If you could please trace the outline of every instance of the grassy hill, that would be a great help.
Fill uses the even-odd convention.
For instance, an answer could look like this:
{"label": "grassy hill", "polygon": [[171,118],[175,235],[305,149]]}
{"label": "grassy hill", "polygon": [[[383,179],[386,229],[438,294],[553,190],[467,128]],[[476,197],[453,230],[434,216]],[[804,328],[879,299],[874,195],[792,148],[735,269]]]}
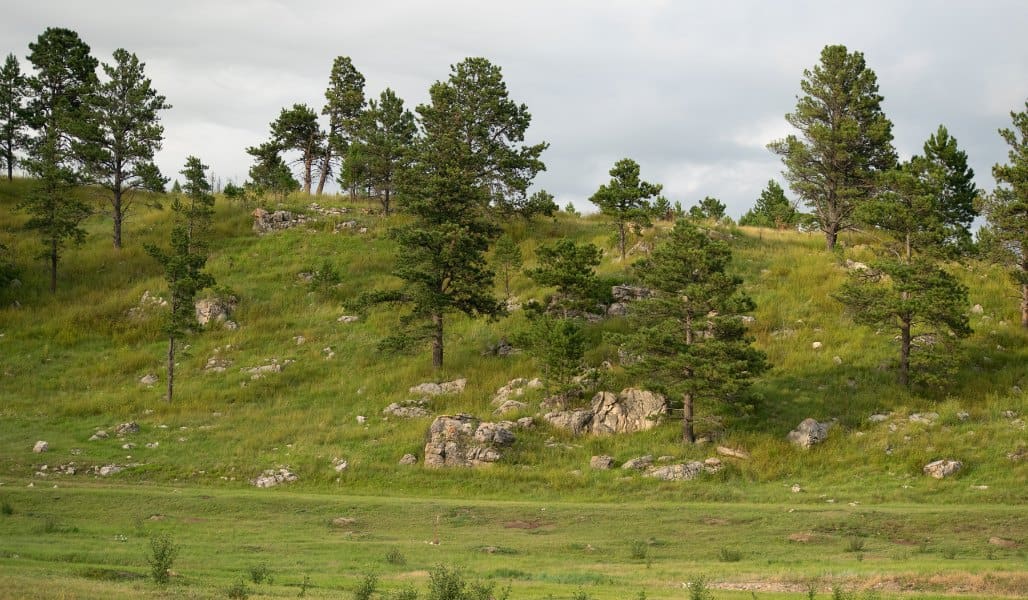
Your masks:
{"label": "grassy hill", "polygon": [[[139,210],[127,221],[124,250],[111,248],[108,219],[98,215],[87,222],[87,243],[65,252],[56,296],[47,291],[44,264],[34,259],[39,243],[21,228],[27,217],[14,209],[30,182],[0,183],[0,238],[21,268],[20,285],[0,291],[0,479],[16,502],[37,503],[14,487],[62,485],[85,489],[82,503],[115,501],[127,493],[142,512],[148,488],[156,499],[172,489],[206,490],[220,501],[263,502],[257,495],[305,504],[318,495],[408,498],[414,507],[430,499],[537,502],[627,503],[639,512],[648,503],[710,502],[802,507],[900,505],[995,506],[1004,534],[1024,544],[1028,523],[1011,508],[1028,502],[1028,465],[1006,457],[1026,444],[1024,417],[1028,403],[1028,334],[1018,326],[1011,287],[1002,271],[978,263],[954,267],[983,313],[970,315],[975,332],[966,343],[959,373],[947,392],[921,396],[897,385],[889,365],[897,351],[890,335],[855,325],[831,296],[845,278],[840,256],[824,252],[820,235],[744,228],[730,231],[735,267],[757,305],[752,333],[774,367],[753,386],[754,410],[748,415],[721,414],[699,404],[699,432],[716,435],[719,443],[748,450],[752,459],[728,462],[722,472],[687,482],[660,482],[616,470],[591,471],[589,456],[606,453],[621,461],[645,454],[699,460],[714,455],[713,445],[682,446],[677,422],[629,436],[575,438],[542,424],[522,434],[500,462],[484,469],[434,470],[396,464],[406,452],[421,457],[430,417],[408,420],[382,417],[385,405],[410,398],[407,388],[422,382],[467,377],[465,392],[432,400],[433,415],[467,412],[489,419],[493,392],[513,378],[538,375],[528,356],[492,357],[481,352],[525,324],[520,311],[494,322],[450,319],[445,369],[433,372],[427,350],[408,355],[382,354],[376,343],[399,323],[394,310],[373,310],[355,323],[339,323],[360,293],[398,284],[389,274],[395,248],[386,231],[404,218],[368,216],[339,196],[318,198],[322,206],[349,206],[352,213],[260,237],[252,232],[250,209],[218,201],[209,269],[223,292],[237,296],[236,330],[214,327],[189,337],[178,361],[175,403],[163,402],[165,345],[156,308],[133,314],[145,292],[166,294],[159,267],[141,247],[166,240],[167,212]],[[612,229],[602,218],[562,215],[508,226],[531,267],[534,247],[563,236],[609,248]],[[803,452],[785,441],[785,434],[805,417],[839,420],[825,443]],[[288,466],[300,480],[273,490],[251,491],[248,481],[265,469]],[[921,474],[922,465],[941,457],[962,460],[966,468],[955,477],[937,481]],[[603,340],[601,332],[625,327],[613,319],[590,329],[592,365],[617,355]],[[301,277],[329,263],[342,276],[339,286],[318,289]],[[142,429],[128,438],[88,441],[94,431],[132,420]],[[873,238],[845,236],[845,258],[867,260]],[[519,275],[512,284],[519,299],[541,298],[548,292]],[[599,272],[612,278],[628,278],[625,267],[608,251]],[[136,465],[108,478],[85,475],[86,468],[109,464]],[[614,370],[607,384],[614,392],[635,383]],[[285,367],[256,379],[246,370],[274,362]],[[337,222],[353,218],[369,231],[334,230]],[[906,417],[915,412],[939,413],[934,423],[911,422]],[[53,466],[74,461],[80,474],[54,475]],[[222,373],[204,370],[212,356],[230,363]],[[50,442],[47,455],[30,452],[37,439]],[[338,474],[332,467],[334,458],[346,458],[350,468]],[[305,211],[305,198],[293,198],[284,208]],[[1006,550],[1012,565],[1024,560],[1023,550]],[[890,413],[883,424],[866,421],[872,413]],[[139,381],[151,372],[160,380],[150,388]],[[0,518],[0,531],[25,532]],[[990,513],[970,511],[984,528]],[[51,475],[35,475],[47,463]],[[931,532],[931,519],[917,526]]]}

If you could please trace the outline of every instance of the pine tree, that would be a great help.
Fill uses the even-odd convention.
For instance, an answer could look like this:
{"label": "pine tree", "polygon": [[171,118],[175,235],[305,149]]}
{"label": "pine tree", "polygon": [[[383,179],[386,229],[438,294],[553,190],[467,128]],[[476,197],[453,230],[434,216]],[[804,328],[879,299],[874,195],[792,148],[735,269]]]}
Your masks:
{"label": "pine tree", "polygon": [[360,121],[365,102],[364,90],[365,78],[353,65],[350,57],[340,56],[335,58],[330,74],[328,87],[325,92],[326,102],[321,113],[329,118],[329,122],[319,168],[318,195],[322,194],[327,180],[336,165],[346,156],[349,146],[356,137],[360,126]]}
{"label": "pine tree", "polygon": [[538,267],[525,271],[527,275],[541,285],[557,288],[557,293],[551,304],[561,311],[563,318],[567,319],[574,311],[584,311],[594,307],[598,284],[595,269],[601,262],[601,250],[592,244],[578,244],[568,239],[562,239],[553,244],[541,246],[536,250]]}
{"label": "pine tree", "polygon": [[688,220],[678,220],[666,239],[654,249],[649,257],[636,263],[633,267],[641,283],[654,291],[650,298],[635,301],[629,305],[630,333],[612,337],[626,352],[638,360],[627,368],[648,386],[681,397],[684,411],[682,438],[687,443],[695,442],[694,407],[696,403],[715,405],[739,404],[742,393],[754,379],[768,368],[764,353],[752,347],[741,316],[754,308],[753,301],[740,290],[741,279],[727,272],[732,253],[725,242],[715,240]]}
{"label": "pine tree", "polygon": [[727,206],[715,197],[707,196],[697,205],[690,207],[689,213],[691,218],[702,220],[710,220],[716,223],[722,220],[725,217]]}
{"label": "pine tree", "polygon": [[210,189],[206,176],[206,168],[197,157],[190,156],[182,173],[186,178],[184,203],[176,196],[172,205],[175,221],[170,237],[170,248],[166,251],[154,245],[147,245],[146,250],[163,268],[170,295],[169,304],[170,311],[166,318],[163,329],[168,338],[166,399],[169,403],[173,400],[175,369],[176,342],[196,327],[196,321],[194,304],[196,295],[203,289],[214,285],[214,278],[203,271],[207,258],[206,243],[201,234],[209,228],[212,216]]}
{"label": "pine tree", "polygon": [[[281,156],[278,146],[271,142],[247,148],[247,153],[254,157],[254,163],[249,170],[250,182],[243,185],[257,195],[271,194],[278,195],[283,201],[288,194],[299,189],[300,185],[293,176],[292,172]],[[177,179],[174,186],[178,185]]]}
{"label": "pine tree", "polygon": [[397,183],[397,175],[409,162],[417,128],[413,114],[404,108],[403,101],[389,88],[381,93],[378,101],[372,100],[363,114],[358,139],[351,141],[351,148],[359,146],[360,150],[353,162],[361,165],[363,177],[355,174],[354,179],[364,179],[377,194],[385,215],[389,216]]}
{"label": "pine tree", "polygon": [[20,70],[20,65],[14,54],[9,54],[0,70],[0,166],[6,166],[7,176],[9,181],[13,180],[13,170],[17,160],[16,152],[24,148],[26,141],[23,131],[25,127],[25,122],[23,113],[26,91],[26,81]]}
{"label": "pine tree", "polygon": [[800,214],[787,198],[781,186],[775,180],[769,180],[767,186],[761,193],[753,208],[746,213],[739,221],[739,225],[781,229],[795,228],[800,220]]}
{"label": "pine tree", "polygon": [[894,168],[896,157],[892,145],[892,125],[882,111],[876,75],[867,67],[862,52],[848,52],[845,46],[835,45],[822,49],[820,64],[805,72],[801,85],[804,96],[798,99],[795,112],[786,115],[786,120],[800,132],[800,137],[793,135],[769,144],[769,149],[783,158],[786,178],[795,193],[814,210],[819,227],[825,235],[828,250],[834,250],[839,233],[856,225],[855,210],[875,193],[879,174]]}
{"label": "pine tree", "polygon": [[494,266],[503,278],[505,299],[511,298],[510,287],[510,282],[511,276],[519,271],[523,265],[523,259],[521,250],[519,246],[509,234],[505,234],[498,239],[495,245],[492,260]]}
{"label": "pine tree", "polygon": [[602,213],[613,218],[617,231],[619,252],[623,262],[626,257],[626,243],[629,224],[633,223],[639,226],[649,225],[650,208],[648,199],[659,194],[662,188],[660,184],[651,184],[640,179],[640,167],[633,159],[625,158],[617,162],[609,172],[611,179],[609,183],[600,186],[589,200],[598,206]]}
{"label": "pine tree", "polygon": [[1009,146],[1007,164],[993,166],[993,173],[997,186],[993,193],[983,199],[983,208],[989,224],[980,231],[981,244],[992,260],[1008,268],[1012,279],[1020,291],[1021,325],[1028,329],[1028,101],[1023,112],[1011,112],[1013,129],[1000,129],[1000,134]]}
{"label": "pine tree", "polygon": [[323,155],[322,151],[324,135],[317,120],[317,114],[308,106],[301,104],[295,104],[289,109],[282,109],[278,118],[270,124],[271,136],[271,144],[281,152],[294,151],[300,153],[294,162],[300,165],[302,189],[305,194],[310,195],[311,193],[314,164],[318,157]]}
{"label": "pine tree", "polygon": [[114,65],[103,64],[102,68],[107,78],[87,99],[86,111],[87,125],[81,151],[88,180],[111,192],[110,203],[113,225],[113,246],[121,249],[123,223],[133,204],[132,192],[140,190],[163,192],[168,179],[162,176],[154,161],[155,153],[160,150],[163,139],[163,127],[160,123],[158,112],[172,107],[151,87],[151,80],[144,75],[145,64],[140,62],[136,55],[119,48],[113,53]]}
{"label": "pine tree", "polygon": [[58,264],[67,241],[82,243],[85,233],[79,225],[90,214],[89,207],[72,193],[73,187],[80,181],[78,148],[85,118],[83,111],[84,100],[95,90],[97,61],[90,54],[90,49],[73,30],[49,27],[30,47],[29,60],[36,72],[27,80],[29,92],[26,114],[28,125],[34,132],[25,166],[30,175],[36,179],[36,185],[21,207],[31,215],[26,227],[40,232],[44,249],[42,255],[50,263],[50,291],[56,293]]}
{"label": "pine tree", "polygon": [[923,145],[924,158],[937,172],[941,178],[938,191],[938,203],[941,214],[941,221],[945,224],[936,241],[936,245],[945,249],[950,256],[964,255],[970,252],[972,245],[970,226],[978,215],[975,204],[980,192],[974,182],[974,171],[969,167],[966,153],[958,147],[957,140],[951,136],[945,126],[940,124],[936,132]]}

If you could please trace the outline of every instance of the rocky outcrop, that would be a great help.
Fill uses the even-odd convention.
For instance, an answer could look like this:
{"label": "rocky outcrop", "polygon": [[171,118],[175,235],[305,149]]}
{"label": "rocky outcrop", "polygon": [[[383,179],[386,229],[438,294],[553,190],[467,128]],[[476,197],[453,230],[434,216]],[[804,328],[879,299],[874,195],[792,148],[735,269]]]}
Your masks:
{"label": "rocky outcrop", "polygon": [[428,403],[423,400],[409,400],[399,403],[392,403],[383,410],[383,414],[395,416],[403,418],[416,418],[425,417],[430,414],[426,407]]}
{"label": "rocky outcrop", "polygon": [[119,424],[115,428],[115,434],[120,437],[121,436],[138,433],[140,430],[140,426],[136,422],[132,421]]}
{"label": "rocky outcrop", "polygon": [[627,461],[622,464],[621,468],[627,470],[641,470],[649,468],[653,464],[654,460],[653,455],[646,455],[641,457],[635,458]]}
{"label": "rocky outcrop", "polygon": [[690,480],[704,472],[704,463],[696,461],[691,461],[686,463],[675,464],[648,469],[643,476],[659,479],[665,481],[675,481]]}
{"label": "rocky outcrop", "polygon": [[812,418],[806,418],[797,427],[787,435],[787,439],[795,445],[806,448],[816,445],[824,441],[828,436],[829,423],[822,423]]}
{"label": "rocky outcrop", "polygon": [[958,472],[963,468],[963,462],[950,459],[943,459],[929,463],[923,467],[923,473],[937,479],[942,479]]}
{"label": "rocky outcrop", "polygon": [[652,295],[652,291],[644,287],[625,285],[616,285],[611,288],[613,301],[611,305],[607,307],[606,312],[608,316],[625,316],[628,312],[628,304],[634,301],[648,298]]}
{"label": "rocky outcrop", "polygon": [[43,453],[48,452],[49,448],[48,442],[43,440],[38,440],[34,445],[32,451],[34,453]]}
{"label": "rocky outcrop", "polygon": [[252,215],[254,219],[253,228],[254,232],[259,235],[263,235],[274,231],[287,229],[307,223],[310,219],[304,215],[293,213],[289,211],[281,210],[270,212],[264,209],[258,208],[253,211]]}
{"label": "rocky outcrop", "polygon": [[453,394],[462,392],[466,386],[467,380],[463,378],[451,381],[436,383],[432,382],[424,383],[412,387],[408,390],[412,394],[426,396],[433,396]]}
{"label": "rocky outcrop", "polygon": [[417,464],[417,457],[410,453],[408,453],[403,455],[397,464],[404,465],[413,465]]}
{"label": "rocky outcrop", "polygon": [[588,409],[567,410],[547,413],[544,418],[554,426],[569,431],[574,434],[589,433],[596,435],[604,435],[639,432],[651,429],[659,424],[668,411],[667,403],[664,397],[659,394],[634,388],[627,388],[617,395],[611,392],[599,392],[594,396]]}
{"label": "rocky outcrop", "polygon": [[257,488],[268,488],[276,486],[283,483],[290,483],[299,479],[290,469],[284,468],[266,470],[259,476],[250,482]]}
{"label": "rocky outcrop", "polygon": [[592,456],[590,460],[590,468],[598,470],[609,470],[613,464],[613,457],[606,455],[599,455],[597,456]]}
{"label": "rocky outcrop", "polygon": [[226,298],[206,298],[197,300],[194,305],[195,313],[195,317],[199,325],[204,326],[210,323],[222,323],[227,325],[230,321],[229,318],[237,303],[237,299],[233,297]]}
{"label": "rocky outcrop", "polygon": [[500,449],[510,445],[516,440],[512,430],[517,426],[510,422],[483,422],[468,414],[438,416],[430,426],[424,454],[424,465],[429,468],[456,467],[470,467],[498,461],[501,457]]}

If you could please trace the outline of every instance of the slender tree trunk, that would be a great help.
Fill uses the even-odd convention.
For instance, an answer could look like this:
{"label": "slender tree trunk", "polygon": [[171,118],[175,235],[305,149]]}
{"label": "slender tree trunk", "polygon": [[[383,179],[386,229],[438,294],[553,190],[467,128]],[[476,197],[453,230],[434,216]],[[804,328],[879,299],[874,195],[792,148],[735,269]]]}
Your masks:
{"label": "slender tree trunk", "polygon": [[1021,301],[1021,323],[1023,328],[1028,328],[1028,284],[1022,284],[1021,289],[1022,296]]}
{"label": "slender tree trunk", "polygon": [[387,187],[384,191],[384,199],[383,203],[384,215],[389,217],[390,211],[390,191]]}
{"label": "slender tree trunk", "polygon": [[57,284],[57,269],[59,256],[58,253],[58,241],[56,237],[51,238],[51,245],[49,259],[50,257],[50,290],[52,294],[56,294]]}
{"label": "slender tree trunk", "polygon": [[621,258],[621,261],[624,262],[626,258],[626,236],[625,225],[622,221],[622,223],[618,223],[619,241],[619,246]]}
{"label": "slender tree trunk", "polygon": [[695,443],[693,403],[693,399],[691,394],[687,393],[683,395],[683,442],[691,444]]}
{"label": "slender tree trunk", "polygon": [[903,320],[901,323],[901,349],[899,383],[904,386],[909,386],[909,368],[911,344],[911,327],[909,321]]}
{"label": "slender tree trunk", "polygon": [[114,194],[112,217],[113,217],[113,243],[115,249],[122,249],[122,227],[124,215],[122,204],[122,191],[116,190]]}
{"label": "slender tree trunk", "polygon": [[326,152],[322,158],[321,166],[317,188],[317,195],[322,195],[327,179],[329,173],[331,157],[331,150],[326,148]]}
{"label": "slender tree trunk", "polygon": [[432,355],[433,367],[437,368],[441,368],[443,363],[443,333],[444,331],[443,316],[440,312],[432,315],[432,320],[434,329],[432,343]]}
{"label": "slender tree trunk", "polygon": [[838,232],[837,225],[831,223],[824,232],[825,233],[827,250],[830,252],[835,250],[836,245],[838,236]]}
{"label": "slender tree trunk", "polygon": [[175,337],[172,335],[169,336],[169,345],[167,357],[167,384],[166,401],[171,404],[173,397],[174,373],[175,341]]}
{"label": "slender tree trunk", "polygon": [[8,180],[13,182],[13,166],[14,160],[13,151],[9,149],[12,147],[10,145],[9,147],[6,158]]}
{"label": "slender tree trunk", "polygon": [[309,155],[304,159],[304,171],[303,192],[307,195],[311,195],[312,181],[312,170],[314,157]]}

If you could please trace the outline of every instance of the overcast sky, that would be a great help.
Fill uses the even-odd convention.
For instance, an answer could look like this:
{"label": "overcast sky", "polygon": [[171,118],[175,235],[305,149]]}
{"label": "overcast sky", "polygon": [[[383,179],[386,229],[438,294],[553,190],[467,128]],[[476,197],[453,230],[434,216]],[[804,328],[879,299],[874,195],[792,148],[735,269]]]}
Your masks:
{"label": "overcast sky", "polygon": [[1028,4],[1022,0],[969,2],[943,1],[676,2],[656,0],[489,1],[191,1],[161,2],[92,0],[23,2],[10,0],[0,12],[0,53],[14,52],[26,67],[28,46],[48,25],[74,29],[105,63],[118,46],[137,53],[157,88],[174,107],[162,114],[167,138],[157,163],[173,179],[190,153],[199,156],[223,179],[244,180],[250,162],[243,148],[266,140],[268,125],[282,107],[303,102],[320,109],[333,58],[345,54],[366,77],[369,97],[390,86],[412,107],[426,101],[430,83],[448,77],[450,66],[468,56],[483,56],[501,66],[512,98],[527,105],[534,119],[526,140],[550,142],[536,185],[583,209],[616,160],[629,156],[641,163],[643,179],[665,185],[665,195],[689,207],[707,194],[720,198],[736,218],[751,206],[770,177],[780,179],[781,164],[764,146],[790,131],[782,116],[794,108],[803,70],[814,66],[824,45],[839,44],[861,51],[878,78],[886,115],[893,121],[896,147],[903,158],[913,154],[941,122],[968,152],[979,186],[992,189],[991,165],[1006,161],[1006,147],[995,131],[1010,124],[1010,110],[1023,110],[1028,96]]}

